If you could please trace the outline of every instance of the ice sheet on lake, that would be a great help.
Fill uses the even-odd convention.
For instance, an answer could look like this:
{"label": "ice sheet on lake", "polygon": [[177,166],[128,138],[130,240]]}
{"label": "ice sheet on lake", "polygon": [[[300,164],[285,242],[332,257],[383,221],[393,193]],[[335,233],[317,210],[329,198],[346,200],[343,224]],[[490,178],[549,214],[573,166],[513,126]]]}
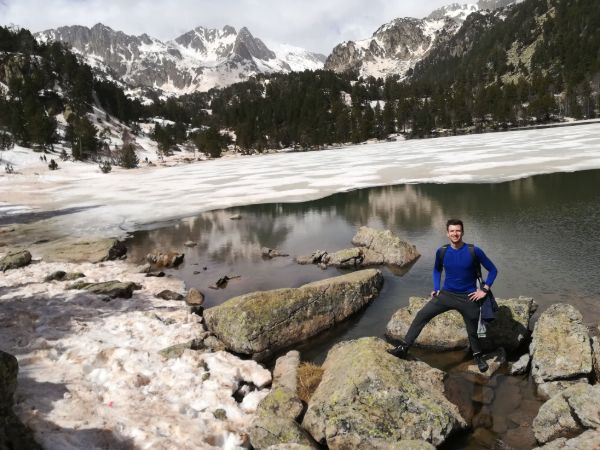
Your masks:
{"label": "ice sheet on lake", "polygon": [[278,154],[217,160],[165,168],[147,168],[130,171],[115,169],[109,174],[102,174],[95,165],[63,162],[61,170],[33,175],[0,176],[0,202],[18,207],[32,208],[43,211],[90,207],[74,213],[56,216],[43,225],[68,230],[71,235],[119,235],[145,224],[194,215],[202,211],[264,202],[297,202],[319,198],[335,193],[365,187],[406,183],[501,182],[537,174],[600,168],[600,123],[578,126],[518,131],[432,139],[365,144],[324,151]]}

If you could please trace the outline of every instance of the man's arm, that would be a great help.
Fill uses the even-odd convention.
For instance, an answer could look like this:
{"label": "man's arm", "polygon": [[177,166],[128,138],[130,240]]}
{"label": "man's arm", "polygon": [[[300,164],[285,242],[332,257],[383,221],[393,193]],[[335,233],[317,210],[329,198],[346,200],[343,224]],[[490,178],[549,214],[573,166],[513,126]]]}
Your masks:
{"label": "man's arm", "polygon": [[432,297],[437,295],[440,291],[441,277],[442,271],[438,267],[438,266],[443,268],[443,260],[440,265],[439,263],[440,252],[439,248],[436,252],[435,260],[433,270],[433,281],[434,289],[431,294]]}
{"label": "man's arm", "polygon": [[485,283],[484,287],[489,288],[491,287],[497,277],[498,271],[496,267],[493,263],[481,249],[475,246],[475,252],[480,262],[483,266],[488,272]]}

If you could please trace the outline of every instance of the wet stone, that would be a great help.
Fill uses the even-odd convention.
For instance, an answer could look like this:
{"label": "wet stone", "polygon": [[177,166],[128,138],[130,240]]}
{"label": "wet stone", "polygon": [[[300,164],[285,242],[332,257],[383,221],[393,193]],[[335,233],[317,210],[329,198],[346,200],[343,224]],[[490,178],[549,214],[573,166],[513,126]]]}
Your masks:
{"label": "wet stone", "polygon": [[492,404],[495,394],[493,389],[488,387],[484,387],[476,388],[471,399],[475,402],[483,404]]}

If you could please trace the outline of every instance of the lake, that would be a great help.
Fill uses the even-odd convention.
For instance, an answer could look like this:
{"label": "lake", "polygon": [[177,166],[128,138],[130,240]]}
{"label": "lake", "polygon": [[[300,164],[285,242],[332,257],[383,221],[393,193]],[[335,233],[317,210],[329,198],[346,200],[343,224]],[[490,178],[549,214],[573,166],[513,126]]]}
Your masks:
{"label": "lake", "polygon": [[[600,323],[600,286],[597,275],[600,258],[600,170],[535,176],[510,182],[490,184],[413,184],[355,190],[310,202],[263,204],[214,211],[174,222],[153,224],[135,233],[127,242],[130,260],[137,261],[155,249],[171,249],[185,253],[185,261],[178,269],[165,272],[183,279],[187,288],[196,287],[205,294],[207,308],[234,296],[253,291],[299,286],[308,282],[338,275],[345,272],[334,268],[322,270],[316,266],[300,266],[293,261],[293,256],[309,254],[316,249],[332,251],[352,247],[351,240],[360,225],[389,230],[416,246],[422,256],[405,274],[383,268],[385,281],[381,294],[363,311],[345,322],[298,346],[303,359],[321,363],[334,342],[365,336],[383,336],[387,322],[397,309],[408,304],[409,296],[427,296],[432,288],[431,276],[435,250],[446,242],[445,223],[448,218],[461,218],[465,224],[465,241],[480,246],[500,270],[493,290],[497,298],[532,296],[540,307],[536,315],[555,302],[570,302],[581,311],[587,326]],[[515,448],[531,448],[531,433],[523,424],[523,417],[535,416],[541,401],[535,397],[534,387],[527,378],[511,377],[501,373],[492,379],[496,399],[485,405],[473,402],[474,414],[489,416],[475,432],[452,440],[444,448],[490,448],[493,441],[499,437]],[[415,351],[416,355],[434,366],[450,372],[468,357],[466,352],[447,352]],[[277,248],[291,257],[263,259],[260,247]],[[209,289],[223,275],[240,277],[231,280],[224,289]],[[476,391],[482,387],[459,380],[463,390]],[[186,241],[196,241],[197,247],[184,247]],[[507,418],[517,410],[521,411],[519,417]]]}

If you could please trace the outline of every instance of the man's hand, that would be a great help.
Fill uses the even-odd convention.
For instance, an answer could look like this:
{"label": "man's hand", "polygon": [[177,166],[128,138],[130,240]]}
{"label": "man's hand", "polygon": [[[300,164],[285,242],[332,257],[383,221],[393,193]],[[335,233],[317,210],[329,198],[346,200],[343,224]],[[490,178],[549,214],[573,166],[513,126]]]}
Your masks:
{"label": "man's hand", "polygon": [[440,292],[439,290],[433,290],[430,295],[431,298],[434,298],[438,296]]}
{"label": "man's hand", "polygon": [[471,301],[478,301],[484,298],[487,294],[487,293],[480,289],[479,289],[474,292],[470,293],[468,296]]}

